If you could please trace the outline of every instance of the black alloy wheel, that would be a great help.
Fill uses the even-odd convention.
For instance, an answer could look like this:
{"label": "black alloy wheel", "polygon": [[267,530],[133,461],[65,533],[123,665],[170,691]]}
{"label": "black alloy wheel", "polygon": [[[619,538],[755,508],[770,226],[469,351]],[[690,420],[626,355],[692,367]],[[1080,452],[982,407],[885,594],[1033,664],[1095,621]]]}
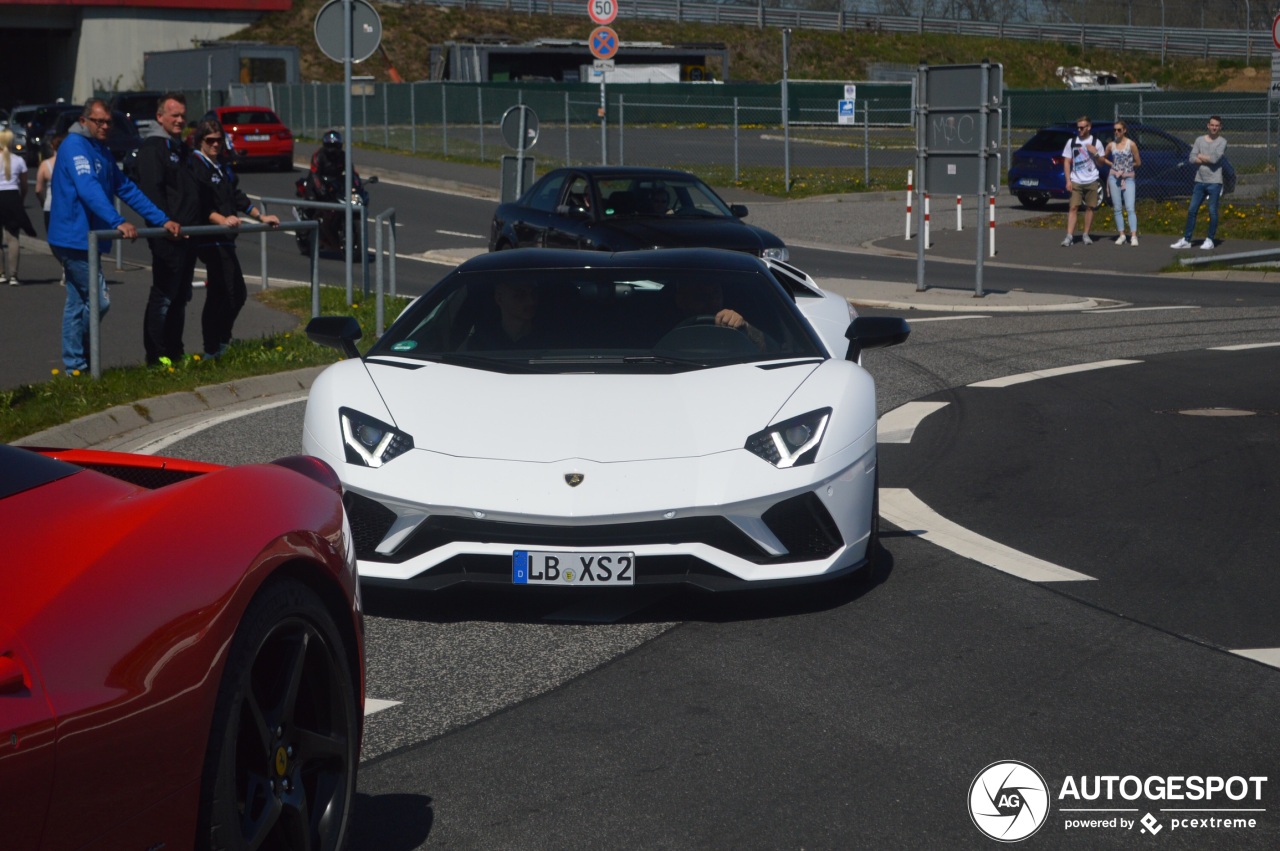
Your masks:
{"label": "black alloy wheel", "polygon": [[316,594],[296,580],[269,581],[250,604],[232,643],[218,695],[203,776],[197,847],[212,849],[297,849],[339,851],[346,843],[356,781],[360,724],[356,682],[337,628]]}

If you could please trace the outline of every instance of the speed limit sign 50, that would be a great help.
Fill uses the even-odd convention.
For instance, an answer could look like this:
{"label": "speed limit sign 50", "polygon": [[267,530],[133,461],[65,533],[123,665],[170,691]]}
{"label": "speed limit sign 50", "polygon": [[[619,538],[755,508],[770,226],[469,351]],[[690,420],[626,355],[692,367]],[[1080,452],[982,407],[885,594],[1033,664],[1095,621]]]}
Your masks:
{"label": "speed limit sign 50", "polygon": [[614,21],[617,15],[618,9],[616,0],[588,0],[588,11],[589,15],[594,22],[601,25],[606,25]]}

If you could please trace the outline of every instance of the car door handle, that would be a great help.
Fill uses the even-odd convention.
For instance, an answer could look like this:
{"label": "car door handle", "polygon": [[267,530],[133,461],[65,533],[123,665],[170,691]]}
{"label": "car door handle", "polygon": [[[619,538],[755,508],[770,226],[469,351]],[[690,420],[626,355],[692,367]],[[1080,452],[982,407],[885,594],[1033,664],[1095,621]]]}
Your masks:
{"label": "car door handle", "polygon": [[0,658],[0,694],[10,694],[27,689],[27,682],[24,668],[15,658],[7,653],[1,653]]}

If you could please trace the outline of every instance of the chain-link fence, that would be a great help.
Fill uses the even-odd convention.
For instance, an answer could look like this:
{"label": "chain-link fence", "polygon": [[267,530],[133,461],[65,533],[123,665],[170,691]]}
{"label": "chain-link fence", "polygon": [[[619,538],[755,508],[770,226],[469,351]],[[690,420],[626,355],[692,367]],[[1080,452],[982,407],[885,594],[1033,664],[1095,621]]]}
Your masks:
{"label": "chain-link fence", "polygon": [[[781,85],[618,85],[605,87],[602,113],[601,88],[591,85],[418,83],[394,84],[359,81],[353,84],[353,142],[474,162],[496,162],[513,151],[502,138],[502,116],[517,103],[529,106],[539,118],[539,137],[531,152],[541,172],[563,165],[601,164],[674,167],[693,171],[714,184],[744,183],[770,192],[840,192],[903,188],[916,161],[912,84],[860,83],[850,112],[839,114],[843,84],[793,81],[789,87],[785,122]],[[1021,148],[1050,125],[1072,125],[1079,115],[1090,115],[1099,138],[1109,140],[1114,119],[1125,118],[1146,162],[1138,174],[1140,197],[1162,200],[1188,195],[1194,178],[1185,163],[1190,144],[1203,133],[1210,113],[1223,117],[1237,196],[1252,197],[1276,192],[1279,138],[1277,108],[1265,94],[1120,91],[1006,91],[1001,112],[1002,186],[1031,198],[1058,185],[1013,185],[1008,182],[1010,167],[1018,179]],[[340,84],[240,87],[223,96],[272,106],[296,134],[313,140],[342,123],[343,101]],[[1039,179],[1062,182],[1060,161]],[[200,114],[194,102],[188,113]]]}

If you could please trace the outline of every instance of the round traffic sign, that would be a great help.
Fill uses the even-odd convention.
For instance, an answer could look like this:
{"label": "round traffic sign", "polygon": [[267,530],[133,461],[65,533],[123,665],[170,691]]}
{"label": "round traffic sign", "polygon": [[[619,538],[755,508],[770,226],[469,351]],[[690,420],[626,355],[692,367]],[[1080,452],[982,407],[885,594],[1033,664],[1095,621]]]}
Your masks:
{"label": "round traffic sign", "polygon": [[613,29],[607,26],[601,26],[593,30],[589,39],[590,51],[597,59],[611,59],[615,57],[618,51],[619,41],[617,34]]}
{"label": "round traffic sign", "polygon": [[[351,27],[352,61],[358,63],[368,58],[378,49],[383,31],[378,12],[365,0],[351,0],[352,16]],[[314,27],[317,44],[325,55],[336,61],[344,61],[345,43],[343,5],[343,0],[330,0],[317,14]]]}
{"label": "round traffic sign", "polygon": [[600,25],[606,25],[612,23],[615,19],[617,15],[618,9],[616,0],[588,0],[588,13],[593,22]]}
{"label": "round traffic sign", "polygon": [[[500,125],[502,136],[509,146],[517,150],[527,150],[535,146],[539,133],[539,123],[536,113],[528,106],[524,104],[518,104],[507,109],[501,118]],[[524,145],[521,145],[521,128],[522,120],[524,129]]]}
{"label": "round traffic sign", "polygon": [[1273,43],[1277,49],[1280,49],[1280,14],[1277,14],[1273,21],[1272,31],[1273,39]]}

